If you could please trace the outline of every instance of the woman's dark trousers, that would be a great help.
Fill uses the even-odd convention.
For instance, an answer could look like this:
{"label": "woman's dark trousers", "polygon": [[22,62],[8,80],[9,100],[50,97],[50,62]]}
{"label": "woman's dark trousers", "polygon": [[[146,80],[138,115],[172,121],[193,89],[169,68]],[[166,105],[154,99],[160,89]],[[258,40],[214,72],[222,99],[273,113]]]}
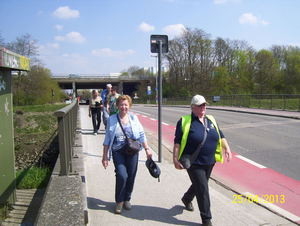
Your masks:
{"label": "woman's dark trousers", "polygon": [[100,107],[98,108],[91,108],[92,117],[92,121],[93,125],[94,133],[98,133],[96,132],[100,129],[101,119],[101,109]]}
{"label": "woman's dark trousers", "polygon": [[192,183],[192,184],[186,193],[185,193],[183,198],[188,202],[191,202],[195,196],[196,196],[201,218],[202,219],[202,223],[205,223],[210,222],[211,218],[212,218],[210,209],[210,205],[209,188],[208,183],[214,164],[210,165],[199,165],[193,164],[187,171],[189,176]]}
{"label": "woman's dark trousers", "polygon": [[139,154],[138,152],[135,156],[127,155],[126,153],[127,145],[124,146],[124,147],[117,151],[112,151],[113,160],[115,167],[116,183],[115,196],[115,200],[117,203],[125,201],[130,201],[134,185],[136,175],[138,166],[138,158]]}

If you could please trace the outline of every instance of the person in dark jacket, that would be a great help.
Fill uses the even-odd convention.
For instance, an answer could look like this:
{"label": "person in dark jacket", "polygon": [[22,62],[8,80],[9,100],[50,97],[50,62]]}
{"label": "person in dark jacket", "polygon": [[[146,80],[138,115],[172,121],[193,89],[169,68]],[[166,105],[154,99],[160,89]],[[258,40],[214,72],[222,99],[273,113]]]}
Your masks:
{"label": "person in dark jacket", "polygon": [[103,106],[103,102],[101,97],[99,95],[98,97],[98,92],[97,90],[93,90],[92,93],[92,97],[90,98],[89,105],[89,117],[92,117],[92,121],[93,125],[94,135],[95,135],[100,132],[99,131],[101,122],[101,109]]}
{"label": "person in dark jacket", "polygon": [[212,217],[210,209],[210,202],[208,181],[216,161],[223,162],[222,147],[225,151],[227,161],[231,161],[232,155],[229,146],[222,132],[219,128],[214,117],[210,115],[206,115],[206,105],[208,104],[203,96],[199,95],[195,95],[191,102],[191,114],[181,117],[177,124],[175,134],[173,153],[173,161],[175,168],[180,170],[184,168],[180,161],[179,161],[182,154],[193,154],[202,142],[205,136],[205,122],[207,129],[207,135],[203,145],[196,159],[187,171],[192,183],[188,190],[181,199],[187,210],[192,211],[194,210],[192,203],[193,198],[196,196],[197,201],[203,226],[208,226],[213,225],[211,221]]}

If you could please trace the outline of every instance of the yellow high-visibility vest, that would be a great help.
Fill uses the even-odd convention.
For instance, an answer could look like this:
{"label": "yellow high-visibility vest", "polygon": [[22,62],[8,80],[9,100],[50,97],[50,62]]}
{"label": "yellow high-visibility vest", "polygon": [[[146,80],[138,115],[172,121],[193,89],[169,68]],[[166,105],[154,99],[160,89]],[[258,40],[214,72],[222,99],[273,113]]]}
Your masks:
{"label": "yellow high-visibility vest", "polygon": [[[178,158],[179,160],[181,156],[186,145],[191,123],[191,114],[184,116],[181,117],[182,121],[182,127],[183,135],[181,141],[181,145],[179,154]],[[212,115],[206,115],[206,116],[213,124],[217,131],[219,135],[219,139],[215,155],[215,160],[220,162],[223,163],[223,155],[221,143],[221,138],[218,127],[216,121]]]}

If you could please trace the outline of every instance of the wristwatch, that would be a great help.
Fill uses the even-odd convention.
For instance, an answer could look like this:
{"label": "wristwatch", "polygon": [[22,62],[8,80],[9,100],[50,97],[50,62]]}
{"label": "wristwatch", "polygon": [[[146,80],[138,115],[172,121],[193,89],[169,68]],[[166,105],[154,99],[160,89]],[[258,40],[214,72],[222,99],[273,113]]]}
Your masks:
{"label": "wristwatch", "polygon": [[145,148],[145,151],[149,150],[151,148]]}

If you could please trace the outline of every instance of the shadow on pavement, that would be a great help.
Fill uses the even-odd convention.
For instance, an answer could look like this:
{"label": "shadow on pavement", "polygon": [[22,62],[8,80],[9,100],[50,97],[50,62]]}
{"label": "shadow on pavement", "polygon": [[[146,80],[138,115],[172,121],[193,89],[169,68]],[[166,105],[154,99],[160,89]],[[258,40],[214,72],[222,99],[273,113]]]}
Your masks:
{"label": "shadow on pavement", "polygon": [[[148,206],[136,205],[132,205],[132,209],[130,211],[123,209],[121,216],[126,218],[130,218],[135,220],[144,221],[146,220],[158,222],[163,222],[167,224],[176,225],[187,225],[191,226],[195,225],[199,225],[199,223],[195,223],[187,221],[177,219],[175,216],[183,213],[185,207],[178,205],[176,205],[170,209],[161,208],[161,207]],[[87,197],[88,208],[91,209],[103,211],[107,211],[114,214],[115,212],[116,202],[108,202],[98,199]]]}

